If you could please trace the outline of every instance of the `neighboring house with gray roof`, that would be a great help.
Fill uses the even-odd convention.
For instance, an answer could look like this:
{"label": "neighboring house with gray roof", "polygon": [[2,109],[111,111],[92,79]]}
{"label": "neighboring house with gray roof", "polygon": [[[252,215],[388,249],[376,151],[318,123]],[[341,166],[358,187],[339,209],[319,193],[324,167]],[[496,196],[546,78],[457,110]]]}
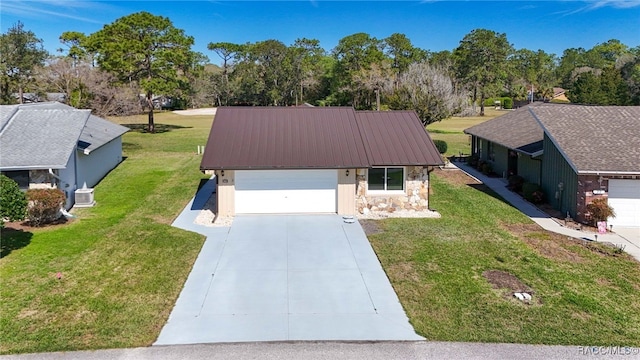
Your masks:
{"label": "neighboring house with gray roof", "polygon": [[122,161],[122,143],[121,136],[129,129],[93,115],[90,110],[79,110],[57,102],[0,106],[0,172],[17,181],[21,188],[59,188],[64,191],[67,198],[66,209],[70,208],[75,203],[75,191],[84,186],[93,187],[111,170]]}
{"label": "neighboring house with gray roof", "polygon": [[[597,198],[607,198],[610,206],[614,208],[617,217],[609,219],[609,224],[616,226],[640,226],[640,107],[541,104],[524,108],[467,129],[465,133],[472,135],[472,153],[481,159],[492,162],[494,169],[516,169],[515,174],[523,176],[526,181],[539,184],[545,193],[549,203],[559,210],[582,222],[589,221],[589,215],[586,206]],[[536,168],[527,163],[529,158],[538,161],[539,176],[532,173]],[[511,172],[504,172],[506,177]]]}

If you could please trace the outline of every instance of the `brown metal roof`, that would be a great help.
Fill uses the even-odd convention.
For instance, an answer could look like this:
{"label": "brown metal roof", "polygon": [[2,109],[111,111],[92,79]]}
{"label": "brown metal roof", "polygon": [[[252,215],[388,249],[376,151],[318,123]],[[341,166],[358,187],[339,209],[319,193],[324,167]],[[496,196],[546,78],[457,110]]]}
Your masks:
{"label": "brown metal roof", "polygon": [[201,170],[225,169],[249,169],[344,168],[364,168],[376,165],[435,165],[442,164],[439,154],[415,113],[403,111],[383,112],[356,112],[352,107],[220,107],[217,111],[201,164]]}
{"label": "brown metal roof", "polygon": [[368,162],[355,119],[355,114],[353,108],[343,107],[322,108],[306,107],[220,107],[217,111],[200,169],[265,169],[280,168],[284,169],[303,168],[347,168],[368,167]]}
{"label": "brown metal roof", "polygon": [[371,166],[396,165],[442,165],[443,161],[433,142],[414,111],[387,111],[383,112],[369,111],[356,111],[356,118],[365,146],[369,161]]}

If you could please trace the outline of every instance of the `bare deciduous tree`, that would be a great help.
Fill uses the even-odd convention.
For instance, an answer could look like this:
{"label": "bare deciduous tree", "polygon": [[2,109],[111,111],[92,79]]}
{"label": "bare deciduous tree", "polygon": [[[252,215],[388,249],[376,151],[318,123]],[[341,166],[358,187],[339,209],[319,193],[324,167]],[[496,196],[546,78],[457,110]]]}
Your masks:
{"label": "bare deciduous tree", "polygon": [[396,109],[411,109],[416,111],[424,125],[444,119],[453,115],[462,113],[468,106],[467,96],[456,89],[451,78],[446,74],[446,70],[440,68],[436,66],[432,66],[427,63],[414,63],[409,66],[406,72],[402,73],[400,77],[400,85],[392,100],[392,107]]}

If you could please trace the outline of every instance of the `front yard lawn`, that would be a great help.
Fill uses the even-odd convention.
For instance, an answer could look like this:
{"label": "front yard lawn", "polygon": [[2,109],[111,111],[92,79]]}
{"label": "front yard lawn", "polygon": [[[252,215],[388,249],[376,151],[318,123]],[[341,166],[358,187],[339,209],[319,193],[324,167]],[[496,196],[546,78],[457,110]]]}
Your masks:
{"label": "front yard lawn", "polygon": [[[211,116],[197,119],[185,117],[171,121],[177,126],[170,131],[153,135],[133,131],[123,136],[126,160],[104,178],[95,189],[96,207],[77,211],[78,218],[64,225],[20,232],[4,231],[2,235],[3,256],[0,263],[0,353],[15,353],[146,346],[155,341],[171,310],[204,240],[203,236],[171,227],[170,223],[194,194],[202,175],[198,170],[200,157],[195,154],[197,146],[205,143],[211,123]],[[168,118],[158,114],[156,118],[159,124]],[[122,119],[123,124],[130,123],[136,119]]]}
{"label": "front yard lawn", "polygon": [[[640,346],[640,264],[626,254],[618,254],[615,249],[602,244],[586,243],[544,231],[515,209],[495,197],[470,179],[462,182],[458,172],[438,171],[432,178],[433,194],[430,205],[442,214],[442,219],[390,219],[377,222],[377,226],[382,232],[369,237],[416,331],[429,340],[581,345],[613,345]],[[525,304],[514,298],[512,287],[523,287],[533,292],[532,304]],[[497,278],[496,274],[512,275],[517,284]],[[499,285],[493,287],[487,277]]]}

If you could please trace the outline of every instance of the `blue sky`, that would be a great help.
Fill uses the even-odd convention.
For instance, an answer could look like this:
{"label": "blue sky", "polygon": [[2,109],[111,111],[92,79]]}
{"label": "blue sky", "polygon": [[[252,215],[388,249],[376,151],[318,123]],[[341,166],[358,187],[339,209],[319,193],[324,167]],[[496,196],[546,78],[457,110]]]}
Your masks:
{"label": "blue sky", "polygon": [[276,39],[290,46],[297,37],[317,38],[324,49],[331,50],[342,37],[359,32],[365,32],[378,38],[384,38],[395,32],[406,34],[415,46],[432,51],[451,50],[458,46],[460,40],[473,29],[484,28],[506,33],[509,41],[517,48],[540,49],[560,55],[564,49],[572,47],[588,48],[614,38],[632,47],[640,45],[640,0],[544,1],[328,1],[321,0],[305,1],[150,1],[32,0],[0,0],[0,25],[3,33],[19,20],[45,42],[44,47],[52,53],[61,46],[58,39],[63,31],[78,31],[90,34],[119,18],[142,10],[170,18],[176,26],[195,38],[194,49],[206,55],[215,63],[219,62],[217,56],[205,48],[209,42],[227,42],[242,43]]}

